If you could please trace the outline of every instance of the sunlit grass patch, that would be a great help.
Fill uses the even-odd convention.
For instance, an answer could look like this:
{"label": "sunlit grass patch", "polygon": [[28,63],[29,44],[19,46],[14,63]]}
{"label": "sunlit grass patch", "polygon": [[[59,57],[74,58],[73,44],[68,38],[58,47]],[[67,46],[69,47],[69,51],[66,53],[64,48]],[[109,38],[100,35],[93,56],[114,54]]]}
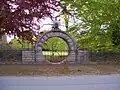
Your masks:
{"label": "sunlit grass patch", "polygon": [[49,55],[53,56],[51,55],[56,56],[67,56],[68,54],[68,52],[64,51],[43,51],[43,55],[48,56]]}

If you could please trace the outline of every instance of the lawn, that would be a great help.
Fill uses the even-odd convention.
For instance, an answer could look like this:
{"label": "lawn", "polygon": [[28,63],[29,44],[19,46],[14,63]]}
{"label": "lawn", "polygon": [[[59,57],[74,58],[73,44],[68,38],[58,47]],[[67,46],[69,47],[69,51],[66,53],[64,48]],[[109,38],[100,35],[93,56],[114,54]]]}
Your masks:
{"label": "lawn", "polygon": [[47,55],[45,56],[49,55],[60,56],[67,56],[68,54],[68,52],[66,51],[43,51],[43,55]]}
{"label": "lawn", "polygon": [[66,51],[43,51],[43,55],[45,56],[46,60],[47,60],[54,63],[60,62],[65,59],[68,55],[68,52]]}
{"label": "lawn", "polygon": [[39,75],[40,76],[54,76],[69,75],[103,75],[116,74],[120,74],[120,65],[0,65],[0,75],[3,76],[9,76],[7,75],[13,76],[11,75],[18,76],[22,76],[26,75],[33,76]]}

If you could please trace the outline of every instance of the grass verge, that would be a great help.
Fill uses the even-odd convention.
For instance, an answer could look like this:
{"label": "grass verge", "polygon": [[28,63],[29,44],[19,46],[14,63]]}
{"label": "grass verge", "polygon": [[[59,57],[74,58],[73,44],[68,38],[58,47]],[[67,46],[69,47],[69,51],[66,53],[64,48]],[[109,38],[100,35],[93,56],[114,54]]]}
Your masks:
{"label": "grass verge", "polygon": [[0,76],[24,76],[28,75],[29,76],[37,76],[35,75],[39,76],[37,75],[42,76],[55,76],[70,75],[103,75],[116,74],[120,74],[120,65],[0,65]]}

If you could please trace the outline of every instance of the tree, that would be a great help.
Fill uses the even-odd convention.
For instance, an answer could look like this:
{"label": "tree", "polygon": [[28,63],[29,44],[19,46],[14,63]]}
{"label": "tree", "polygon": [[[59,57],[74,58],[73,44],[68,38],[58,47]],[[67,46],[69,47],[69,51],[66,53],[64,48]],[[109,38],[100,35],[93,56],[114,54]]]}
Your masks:
{"label": "tree", "polygon": [[[120,46],[119,42],[120,38],[118,35],[119,34],[115,34],[115,32],[118,33],[119,32],[120,22],[117,21],[120,21],[120,1],[118,0],[76,0],[73,1],[69,0],[61,0],[65,3],[70,6],[71,10],[72,8],[75,13],[74,14],[74,15],[76,18],[76,20],[79,20],[79,23],[74,23],[73,26],[70,27],[69,31],[70,35],[72,33],[77,39],[78,45],[81,47],[85,47],[93,50],[105,50],[120,49],[114,46],[115,42],[119,43],[116,45],[119,46]],[[82,34],[80,33],[84,31],[87,33]],[[117,41],[113,41],[117,39]],[[72,13],[74,13],[73,12],[69,12]]]}
{"label": "tree", "polygon": [[[45,17],[51,17],[52,19],[52,12],[54,11],[58,11],[59,1],[57,0],[0,0],[0,35],[2,35],[6,33],[8,34],[12,34],[18,36],[18,37],[22,36],[23,38],[22,33],[27,30],[28,32],[32,32],[31,37],[32,35],[32,34],[36,34],[37,30],[41,29],[40,28],[40,20],[45,19]],[[27,35],[26,33],[25,35]]]}
{"label": "tree", "polygon": [[28,48],[26,49],[31,48],[34,46],[29,42],[30,41],[25,40],[15,37],[15,38],[10,41],[9,44],[13,49],[21,49]]}
{"label": "tree", "polygon": [[68,46],[66,42],[62,39],[57,37],[53,37],[49,39],[44,43],[43,48],[43,50],[48,50],[48,51],[50,50],[53,51],[51,50],[55,51],[66,50],[67,51],[69,47]]}
{"label": "tree", "polygon": [[119,50],[120,48],[120,19],[118,19],[117,21],[116,19],[116,23],[115,21],[112,25],[111,23],[112,33],[112,40],[113,46],[118,48]]}

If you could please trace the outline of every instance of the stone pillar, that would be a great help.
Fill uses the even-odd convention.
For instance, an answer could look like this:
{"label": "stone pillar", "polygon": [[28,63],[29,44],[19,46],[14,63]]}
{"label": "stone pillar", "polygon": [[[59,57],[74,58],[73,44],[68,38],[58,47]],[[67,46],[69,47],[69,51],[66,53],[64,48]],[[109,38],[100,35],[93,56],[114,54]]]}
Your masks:
{"label": "stone pillar", "polygon": [[22,51],[22,63],[25,64],[33,64],[35,61],[34,57],[35,59],[34,51]]}
{"label": "stone pillar", "polygon": [[76,52],[74,51],[70,51],[70,53],[66,60],[67,62],[67,63],[71,64],[75,64],[76,62]]}
{"label": "stone pillar", "polygon": [[45,57],[43,55],[42,51],[36,51],[36,53],[35,57],[36,55],[35,60],[37,64],[41,64],[45,63]]}
{"label": "stone pillar", "polygon": [[89,53],[88,50],[78,50],[77,61],[77,63],[82,64],[88,64],[89,57]]}

